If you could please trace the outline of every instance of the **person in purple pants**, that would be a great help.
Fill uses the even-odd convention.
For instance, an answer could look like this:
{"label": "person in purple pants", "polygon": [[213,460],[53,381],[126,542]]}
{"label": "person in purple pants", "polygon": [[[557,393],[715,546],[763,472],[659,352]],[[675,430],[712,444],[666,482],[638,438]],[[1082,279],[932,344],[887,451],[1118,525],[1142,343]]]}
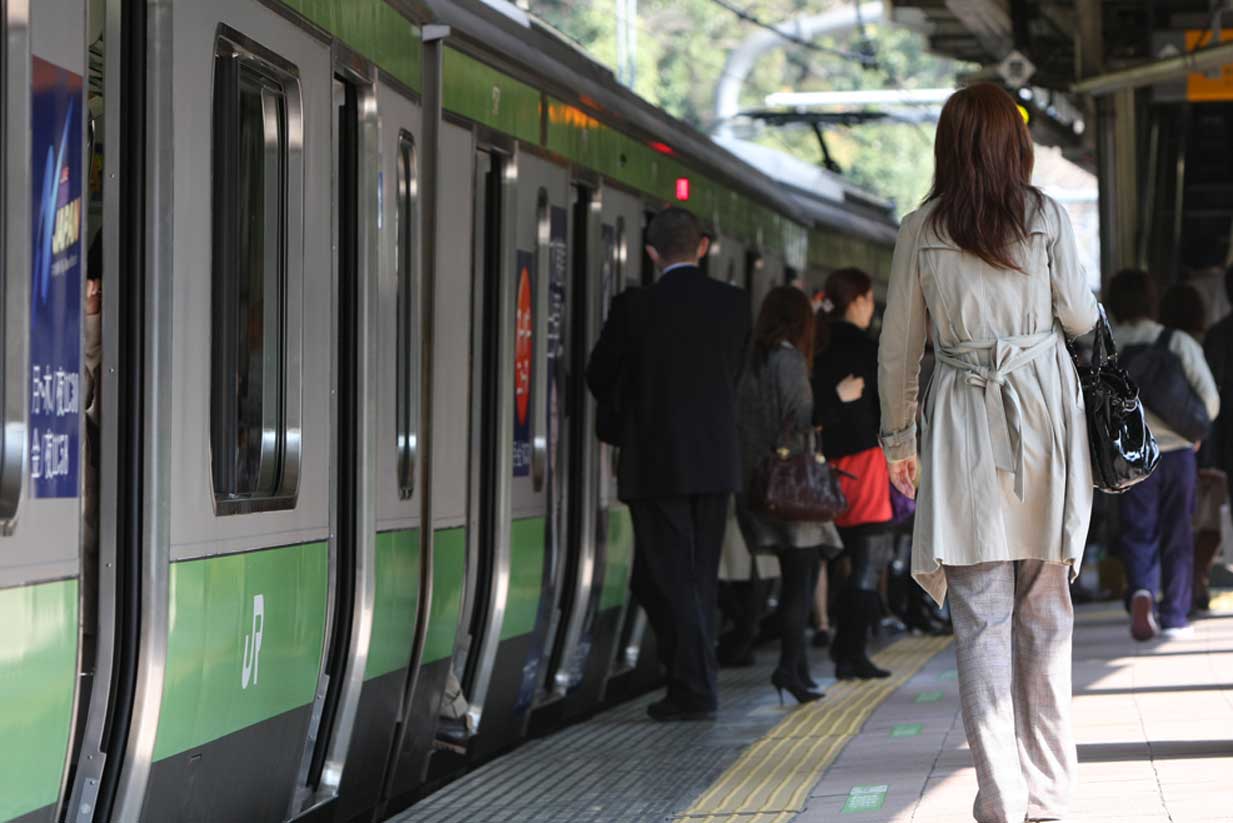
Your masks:
{"label": "person in purple pants", "polygon": [[[1160,445],[1161,459],[1154,474],[1119,497],[1120,533],[1116,543],[1128,577],[1128,605],[1131,615],[1131,635],[1143,642],[1163,633],[1167,637],[1186,637],[1194,632],[1187,619],[1192,599],[1194,563],[1194,541],[1192,519],[1195,503],[1197,475],[1196,451],[1199,446],[1174,431],[1148,408],[1146,418]],[[1114,320],[1114,336],[1120,350],[1152,346],[1163,338],[1183,371],[1192,390],[1203,401],[1210,419],[1216,419],[1220,404],[1219,393],[1200,344],[1182,331],[1163,337],[1168,330],[1156,321],[1156,297],[1151,276],[1139,270],[1124,270],[1111,280],[1104,299]]]}

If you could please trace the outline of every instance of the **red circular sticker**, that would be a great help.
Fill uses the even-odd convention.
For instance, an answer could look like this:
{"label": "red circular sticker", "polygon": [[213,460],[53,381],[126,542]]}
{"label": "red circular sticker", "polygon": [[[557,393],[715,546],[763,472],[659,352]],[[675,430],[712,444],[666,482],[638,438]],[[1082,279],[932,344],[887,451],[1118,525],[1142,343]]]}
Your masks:
{"label": "red circular sticker", "polygon": [[515,394],[517,419],[520,425],[527,422],[532,361],[533,336],[532,293],[528,267],[522,267],[520,275],[517,298],[516,321],[515,374]]}

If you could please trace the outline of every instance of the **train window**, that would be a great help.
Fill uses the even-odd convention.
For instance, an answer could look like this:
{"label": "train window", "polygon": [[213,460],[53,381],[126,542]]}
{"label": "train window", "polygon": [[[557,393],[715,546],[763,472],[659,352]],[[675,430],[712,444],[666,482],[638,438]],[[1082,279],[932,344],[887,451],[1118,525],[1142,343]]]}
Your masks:
{"label": "train window", "polygon": [[417,405],[419,397],[418,386],[419,363],[417,358],[415,312],[418,307],[418,281],[416,264],[418,213],[417,155],[413,137],[405,131],[399,134],[397,162],[397,230],[395,256],[398,281],[397,315],[397,400],[398,480],[401,498],[410,498],[414,492],[418,425]]}
{"label": "train window", "polygon": [[289,288],[300,276],[290,256],[292,230],[300,211],[292,182],[301,180],[299,147],[298,82],[273,56],[237,35],[225,33],[219,37],[215,61],[213,139],[212,374],[211,427],[212,476],[217,510],[221,515],[294,506],[299,444],[298,419],[299,375],[288,366],[299,361],[296,308],[289,298]]}

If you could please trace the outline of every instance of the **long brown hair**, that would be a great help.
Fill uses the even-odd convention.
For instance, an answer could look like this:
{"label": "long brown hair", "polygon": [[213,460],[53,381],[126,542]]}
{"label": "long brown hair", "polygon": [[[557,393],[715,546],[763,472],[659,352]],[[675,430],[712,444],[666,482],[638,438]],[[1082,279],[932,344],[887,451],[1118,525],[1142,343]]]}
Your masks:
{"label": "long brown hair", "polygon": [[977,83],[953,94],[942,109],[935,138],[935,178],[926,202],[937,202],[931,218],[936,231],[944,231],[959,248],[994,266],[1009,269],[1021,268],[1010,252],[1013,244],[1027,237],[1027,208],[1030,200],[1041,203],[1041,192],[1030,184],[1034,163],[1033,143],[1026,124],[1014,100],[1004,89],[989,83]]}
{"label": "long brown hair", "polygon": [[850,305],[857,299],[872,291],[873,285],[871,277],[861,269],[854,267],[849,267],[836,270],[829,275],[825,284],[823,304],[815,320],[814,354],[821,354],[829,349],[831,341],[831,324],[843,320]]}
{"label": "long brown hair", "polygon": [[759,366],[766,363],[771,352],[782,342],[787,341],[803,354],[811,368],[813,357],[814,317],[810,299],[798,288],[791,286],[780,286],[771,290],[764,299],[754,328],[753,347],[756,362]]}

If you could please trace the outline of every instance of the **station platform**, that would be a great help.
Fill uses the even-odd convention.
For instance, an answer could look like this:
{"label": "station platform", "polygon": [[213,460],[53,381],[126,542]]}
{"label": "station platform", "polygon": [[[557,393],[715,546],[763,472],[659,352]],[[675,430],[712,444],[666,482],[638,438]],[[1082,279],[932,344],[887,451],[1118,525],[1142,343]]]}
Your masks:
{"label": "station platform", "polygon": [[[769,681],[775,651],[761,650],[757,666],[721,673],[722,706],[714,723],[658,724],[646,718],[645,707],[657,694],[632,701],[554,735],[530,743],[456,781],[394,819],[390,823],[512,823],[516,821],[610,823],[825,823],[850,820],[871,823],[962,823],[970,820],[976,782],[961,723],[953,649],[949,638],[902,637],[887,644],[874,658],[895,673],[889,681],[823,682],[828,697],[805,707],[780,706]],[[1129,637],[1124,611],[1110,603],[1078,608],[1074,661],[1075,718],[1081,777],[1071,820],[1086,823],[1233,823],[1233,595],[1223,594],[1211,615],[1197,621],[1194,638],[1138,644]],[[814,667],[819,674],[831,668],[818,652]]]}

